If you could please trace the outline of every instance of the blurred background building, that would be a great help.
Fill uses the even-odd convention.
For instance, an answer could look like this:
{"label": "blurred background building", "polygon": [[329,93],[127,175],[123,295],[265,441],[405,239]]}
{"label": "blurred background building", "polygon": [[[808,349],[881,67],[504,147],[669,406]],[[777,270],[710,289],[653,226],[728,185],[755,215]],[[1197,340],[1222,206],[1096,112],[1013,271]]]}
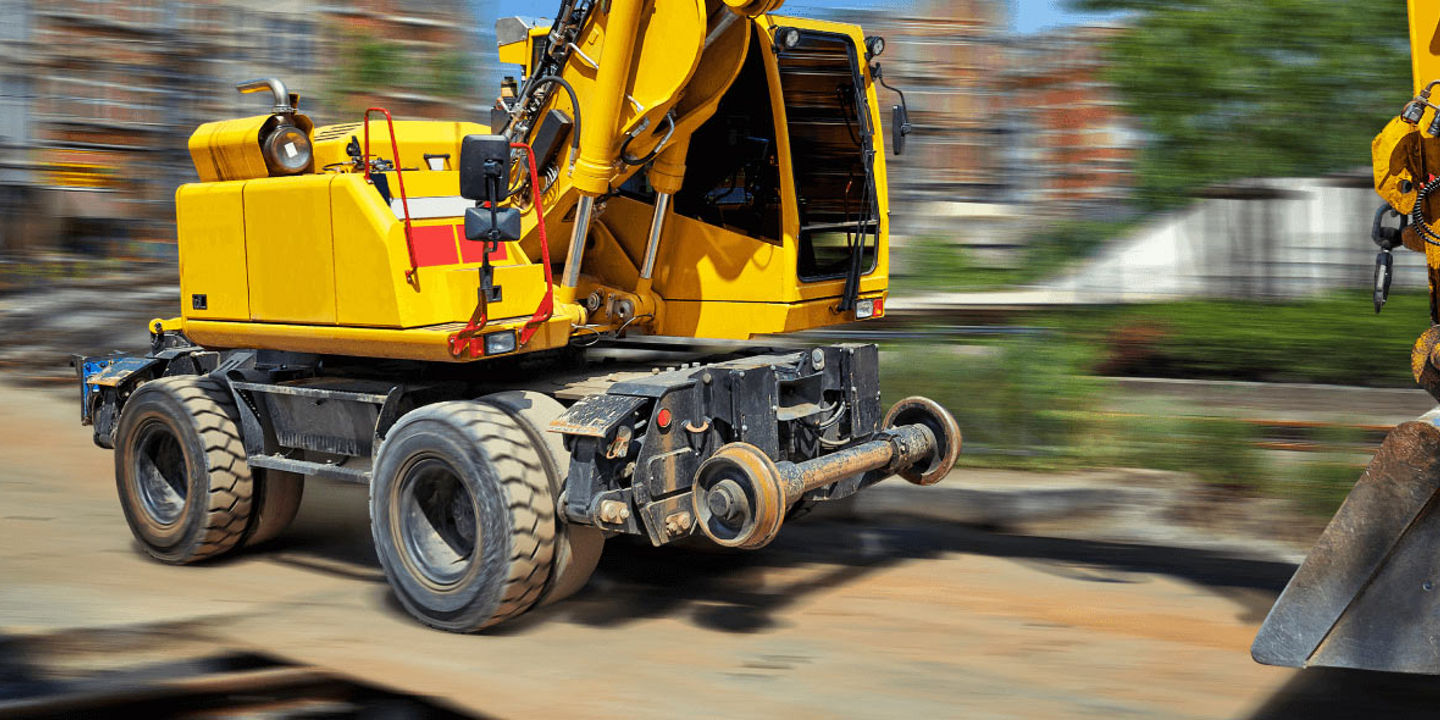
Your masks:
{"label": "blurred background building", "polygon": [[[1004,149],[998,141],[1006,131],[1004,102],[997,95],[996,74],[1006,64],[1007,25],[1003,0],[924,0],[902,15],[885,8],[836,11],[836,18],[861,25],[867,33],[886,37],[886,50],[879,59],[887,82],[905,93],[915,131],[908,140],[906,156],[889,158],[892,202],[915,203],[938,200],[954,202],[994,202],[1003,200],[1006,190]],[[883,88],[879,92],[884,108],[898,102],[898,97]]]}
{"label": "blurred background building", "polygon": [[[918,0],[898,12],[893,8],[838,9],[833,15],[887,38],[887,48],[880,60],[889,83],[905,91],[915,128],[905,156],[888,158],[894,232],[905,237],[941,237],[974,262],[993,268],[1023,264],[1025,245],[1033,239],[1036,220],[1113,219],[1133,215],[1129,199],[1137,140],[1106,77],[1103,44],[1118,26],[1077,26],[1030,34],[1012,32],[1007,0]],[[880,93],[886,106],[897,101],[893,93]]]}
{"label": "blurred background building", "polygon": [[282,77],[318,123],[356,117],[369,105],[387,106],[397,117],[461,117],[478,113],[483,90],[470,82],[481,59],[475,37],[476,2],[448,0],[318,4],[296,0],[277,0],[260,5],[232,0],[0,0],[0,247],[0,251],[55,251],[83,255],[169,256],[173,251],[173,191],[194,176],[185,141],[196,126],[212,119],[263,111],[267,99],[235,93],[235,83],[264,76]]}
{"label": "blurred background building", "polygon": [[[496,14],[554,12],[550,0],[387,0],[318,4],[296,0],[275,0],[259,5],[231,0],[0,0],[0,261],[19,252],[74,257],[170,258],[173,254],[173,196],[176,186],[194,179],[185,141],[196,126],[212,119],[262,112],[268,99],[235,93],[234,83],[256,77],[281,76],[318,123],[358,120],[365,107],[386,106],[399,118],[486,118],[498,72],[492,29]],[[784,11],[857,23],[888,41],[880,62],[888,83],[906,93],[914,127],[905,156],[888,156],[895,244],[926,243],[934,252],[899,252],[896,266],[902,275],[941,256],[954,257],[957,278],[976,268],[1003,272],[1047,263],[1052,255],[1067,255],[1073,267],[1046,264],[1050,279],[1068,287],[1127,297],[1138,287],[1128,279],[1121,290],[1095,259],[1100,241],[1148,262],[1198,269],[1197,250],[1169,250],[1153,222],[1140,225],[1138,158],[1146,142],[1115,88],[1105,47],[1125,31],[1124,25],[1081,22],[1029,33],[1015,32],[1012,0],[900,0],[885,2],[791,0]],[[1275,275],[1255,282],[1175,281],[1188,294],[1296,294],[1355,280],[1348,234],[1320,242],[1330,253],[1252,257],[1228,251],[1220,267],[1207,259],[1207,274],[1238,275],[1240,266]],[[1266,207],[1262,215],[1292,223],[1294,203],[1277,197],[1238,204],[1192,196],[1195,212],[1177,213],[1187,248],[1215,248],[1264,246],[1225,228],[1252,228],[1248,222],[1200,222],[1227,207]],[[1098,240],[1045,247],[1065,223],[1103,226]],[[1326,208],[1349,219],[1371,201],[1362,187]],[[1310,230],[1290,226],[1266,231],[1310,248],[1319,242]],[[880,89],[885,121],[899,96]],[[1343,254],[1345,271],[1323,267]]]}
{"label": "blurred background building", "polygon": [[1118,26],[1077,26],[1017,38],[1007,44],[1005,67],[998,74],[997,93],[1006,99],[1005,146],[1009,147],[1006,200],[1029,204],[1041,203],[1061,214],[1107,219],[1133,212],[1129,206],[1138,138],[1113,88],[1103,79],[1107,64],[1102,51],[1108,38],[1123,29]]}

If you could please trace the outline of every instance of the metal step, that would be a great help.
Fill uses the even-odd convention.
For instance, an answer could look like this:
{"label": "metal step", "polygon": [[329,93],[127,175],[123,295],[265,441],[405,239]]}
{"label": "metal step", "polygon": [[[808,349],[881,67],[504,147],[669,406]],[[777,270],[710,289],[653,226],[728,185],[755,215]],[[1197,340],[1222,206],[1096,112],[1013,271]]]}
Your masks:
{"label": "metal step", "polygon": [[371,471],[330,463],[299,460],[278,455],[251,455],[246,459],[251,467],[278,470],[327,479],[348,482],[367,484],[371,481]]}

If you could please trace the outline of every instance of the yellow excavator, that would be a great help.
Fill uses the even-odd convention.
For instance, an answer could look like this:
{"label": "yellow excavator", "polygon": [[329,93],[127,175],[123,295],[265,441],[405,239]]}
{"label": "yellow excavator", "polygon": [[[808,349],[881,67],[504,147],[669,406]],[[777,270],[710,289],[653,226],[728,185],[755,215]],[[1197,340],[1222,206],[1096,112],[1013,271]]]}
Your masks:
{"label": "yellow excavator", "polygon": [[[84,419],[99,446],[114,449],[116,485],[126,520],[145,553],[174,565],[206,560],[275,538],[294,518],[307,477],[366,483],[377,556],[400,603],[425,624],[451,631],[478,631],[582,588],[609,537],[629,534],[658,545],[684,541],[741,549],[763,548],[805,506],[848,496],[895,474],[923,486],[940,481],[955,463],[962,437],[949,411],[917,396],[882,408],[876,346],[863,343],[765,351],[739,341],[884,316],[888,278],[889,210],[881,106],[883,40],[850,25],[774,15],[782,0],[564,0],[548,25],[512,17],[497,23],[500,59],[520,69],[504,82],[487,123],[394,120],[380,107],[353,122],[316,127],[279,78],[241,83],[239,92],[269,95],[269,112],[201,125],[188,141],[198,180],[176,192],[181,315],[152,321],[150,353],[76,358]],[[898,155],[911,128],[903,95],[896,91],[890,144]]]}
{"label": "yellow excavator", "polygon": [[[1266,618],[1252,646],[1253,659],[1265,664],[1298,667],[1321,666],[1440,675],[1440,474],[1440,413],[1439,409],[1398,426],[1389,434]],[[1440,110],[1432,99],[1433,88],[1440,86],[1440,4],[1430,0],[1408,0],[1414,95],[1375,139],[1372,148],[1375,190],[1385,200],[1376,212],[1371,235],[1378,248],[1373,302],[1378,313],[1389,295],[1393,250],[1403,247],[1425,254],[1430,280],[1430,327],[1416,341],[1410,362],[1417,383],[1440,401]]]}

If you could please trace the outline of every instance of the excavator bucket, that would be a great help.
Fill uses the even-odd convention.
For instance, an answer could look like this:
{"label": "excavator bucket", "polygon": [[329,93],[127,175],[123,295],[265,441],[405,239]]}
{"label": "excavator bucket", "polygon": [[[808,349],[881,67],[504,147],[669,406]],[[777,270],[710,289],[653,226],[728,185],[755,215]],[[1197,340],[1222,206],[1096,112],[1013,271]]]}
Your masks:
{"label": "excavator bucket", "polygon": [[1319,540],[1271,609],[1253,644],[1252,657],[1262,664],[1297,667],[1321,666],[1440,675],[1440,539],[1440,428],[1425,421],[1406,422],[1390,433]]}

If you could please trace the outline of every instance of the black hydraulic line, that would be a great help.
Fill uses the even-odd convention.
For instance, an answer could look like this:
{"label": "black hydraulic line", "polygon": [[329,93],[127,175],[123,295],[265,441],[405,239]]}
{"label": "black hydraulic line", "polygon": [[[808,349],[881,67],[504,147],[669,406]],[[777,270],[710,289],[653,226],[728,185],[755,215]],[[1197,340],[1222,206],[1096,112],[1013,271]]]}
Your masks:
{"label": "black hydraulic line", "polygon": [[629,135],[621,146],[620,155],[620,160],[630,166],[643,165],[654,159],[664,148],[672,137],[676,127],[673,113],[667,113],[664,118],[668,123],[668,129],[664,136],[652,149],[649,153],[640,158],[633,158],[628,155],[628,148],[630,144],[640,133]]}
{"label": "black hydraulic line", "polygon": [[577,159],[580,148],[580,142],[582,123],[580,106],[576,92],[568,82],[558,75],[549,75],[536,79],[533,86],[532,92],[537,91],[541,87],[548,84],[556,84],[562,87],[567,93],[570,99],[574,113],[574,127],[571,134],[572,164]]}

